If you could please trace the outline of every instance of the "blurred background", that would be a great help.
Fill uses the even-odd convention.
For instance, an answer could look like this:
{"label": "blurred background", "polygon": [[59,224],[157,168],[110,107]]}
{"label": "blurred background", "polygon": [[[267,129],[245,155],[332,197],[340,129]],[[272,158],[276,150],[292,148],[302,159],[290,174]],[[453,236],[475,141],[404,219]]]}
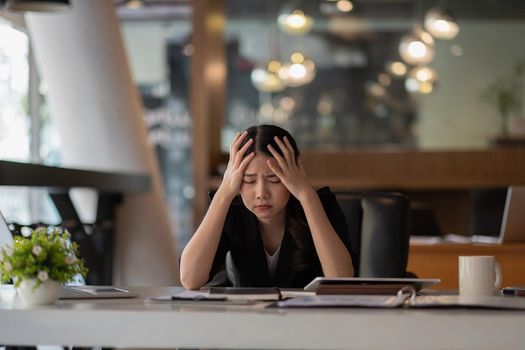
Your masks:
{"label": "blurred background", "polygon": [[[205,208],[207,191],[216,187],[223,171],[229,144],[235,132],[254,124],[269,123],[280,125],[292,133],[305,154],[316,184],[326,184],[338,189],[384,189],[405,191],[413,201],[413,207],[431,208],[431,216],[437,213],[437,223],[418,232],[426,235],[439,226],[439,232],[473,234],[473,205],[479,196],[478,189],[502,190],[513,181],[495,172],[484,182],[451,181],[444,176],[475,154],[496,149],[522,149],[525,132],[524,92],[525,54],[525,3],[518,0],[420,0],[257,1],[252,0],[191,1],[186,0],[122,0],[114,2],[133,78],[141,94],[150,142],[154,145],[163,177],[173,233],[181,250],[190,237]],[[39,77],[23,18],[3,12],[0,21],[0,159],[54,165],[61,165],[61,143],[46,101],[46,82]],[[61,220],[44,192],[26,188],[0,187],[0,207],[9,221],[57,223]],[[404,181],[401,173],[397,182],[388,173],[371,184],[363,180],[382,171],[354,161],[363,155],[382,162],[395,153],[418,158],[417,163],[393,163],[392,168],[429,168],[420,160],[430,154],[464,156],[452,161],[452,170],[438,168],[435,182]],[[316,155],[334,157],[327,170],[333,174],[340,170],[338,179],[315,172]],[[353,182],[351,172],[340,171],[343,166],[349,168],[361,166],[366,172]],[[195,154],[205,154],[207,158],[200,166],[195,163]],[[511,165],[506,155],[499,163]],[[462,203],[458,210],[451,203]],[[206,110],[199,110],[202,100]],[[467,179],[470,173],[459,174]]]}

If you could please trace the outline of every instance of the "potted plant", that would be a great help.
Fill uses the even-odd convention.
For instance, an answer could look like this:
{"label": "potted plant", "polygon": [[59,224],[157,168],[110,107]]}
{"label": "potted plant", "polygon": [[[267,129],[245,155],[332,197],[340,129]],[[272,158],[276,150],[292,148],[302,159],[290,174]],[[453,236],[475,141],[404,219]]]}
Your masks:
{"label": "potted plant", "polygon": [[524,82],[523,80],[525,73],[525,62],[521,62],[516,64],[511,75],[498,78],[489,84],[482,92],[481,97],[498,111],[501,119],[501,136],[505,138],[509,136],[509,120],[513,115],[516,119],[523,117]]}
{"label": "potted plant", "polygon": [[46,304],[56,302],[62,289],[61,284],[72,281],[76,275],[86,276],[87,272],[84,261],[78,258],[78,247],[76,243],[70,241],[69,233],[56,228],[49,228],[42,227],[33,231],[29,237],[16,236],[13,245],[2,249],[0,256],[0,268],[1,278],[3,283],[13,280],[15,286],[24,303],[29,304]]}

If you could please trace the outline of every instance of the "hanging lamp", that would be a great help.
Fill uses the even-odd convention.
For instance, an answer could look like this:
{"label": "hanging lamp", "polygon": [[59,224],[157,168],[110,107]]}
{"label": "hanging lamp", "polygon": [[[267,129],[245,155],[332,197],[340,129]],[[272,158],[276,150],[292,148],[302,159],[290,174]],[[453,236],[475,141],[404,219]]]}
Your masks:
{"label": "hanging lamp", "polygon": [[459,26],[452,15],[448,10],[441,8],[436,8],[429,9],[425,16],[424,23],[425,29],[434,37],[438,39],[450,40],[456,37],[460,30]]}
{"label": "hanging lamp", "polygon": [[435,44],[431,35],[419,27],[416,27],[413,32],[404,35],[401,39],[399,47],[399,53],[401,57],[406,63],[414,65],[429,63],[433,58],[435,53]]}

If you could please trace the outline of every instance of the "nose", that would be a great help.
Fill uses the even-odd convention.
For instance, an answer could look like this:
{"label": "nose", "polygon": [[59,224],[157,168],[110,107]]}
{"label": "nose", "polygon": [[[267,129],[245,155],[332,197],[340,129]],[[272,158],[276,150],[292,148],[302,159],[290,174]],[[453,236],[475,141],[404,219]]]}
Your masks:
{"label": "nose", "polygon": [[256,185],[255,193],[256,199],[267,199],[268,197],[268,189],[266,184],[265,181],[258,181]]}

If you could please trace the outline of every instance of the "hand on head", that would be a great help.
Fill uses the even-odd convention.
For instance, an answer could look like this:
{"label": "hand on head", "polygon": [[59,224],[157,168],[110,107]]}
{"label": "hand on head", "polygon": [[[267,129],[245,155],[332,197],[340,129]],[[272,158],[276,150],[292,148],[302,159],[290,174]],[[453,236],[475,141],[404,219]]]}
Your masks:
{"label": "hand on head", "polygon": [[[262,144],[268,144],[265,150],[259,150],[262,154],[267,153],[270,157],[267,162],[269,168],[279,179],[292,195],[300,201],[305,198],[308,193],[314,191],[308,183],[302,163],[295,150],[293,143],[286,136],[282,137],[274,136],[272,141],[271,133],[276,132],[271,129],[263,129],[263,134],[257,133],[257,137],[262,138]],[[232,198],[239,192],[246,169],[255,156],[254,152],[247,153],[249,149],[253,146],[254,139],[246,139],[250,133],[249,129],[241,133],[236,133],[231,145],[230,150],[229,161],[220,188],[227,196]],[[273,148],[270,144],[274,144]],[[278,149],[274,146],[277,145]]]}
{"label": "hand on head", "polygon": [[246,137],[248,133],[245,131],[242,133],[237,132],[230,148],[230,152],[228,164],[222,181],[221,186],[232,198],[237,194],[241,185],[244,173],[246,167],[255,155],[253,152],[245,156],[247,150],[253,142],[253,139],[247,140],[245,144],[241,147],[243,141]]}
{"label": "hand on head", "polygon": [[268,145],[268,149],[273,157],[268,160],[268,165],[272,171],[276,174],[292,195],[301,201],[302,197],[309,191],[313,191],[308,183],[301,159],[297,159],[294,148],[286,136],[281,139],[274,137],[274,139],[279,148],[282,153],[282,155],[270,145]]}

